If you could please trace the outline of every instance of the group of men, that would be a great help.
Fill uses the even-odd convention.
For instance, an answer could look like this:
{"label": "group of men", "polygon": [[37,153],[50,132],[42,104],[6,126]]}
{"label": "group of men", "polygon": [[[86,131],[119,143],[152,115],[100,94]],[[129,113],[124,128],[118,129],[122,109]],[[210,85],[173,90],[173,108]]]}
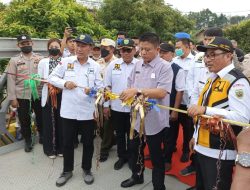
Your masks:
{"label": "group of men", "polygon": [[[95,181],[91,171],[94,148],[94,133],[96,125],[93,114],[95,110],[95,97],[89,95],[91,89],[103,89],[119,95],[119,99],[109,100],[103,104],[104,126],[102,130],[102,138],[100,162],[107,161],[109,154],[109,150],[116,142],[118,159],[114,165],[114,170],[120,170],[127,161],[132,172],[131,177],[121,183],[121,187],[130,187],[144,182],[144,148],[147,142],[153,167],[152,172],[152,181],[154,190],[165,190],[165,171],[169,171],[172,166],[172,156],[175,151],[180,123],[183,128],[183,147],[180,162],[187,162],[191,159],[191,165],[180,172],[189,173],[196,170],[196,186],[192,189],[205,190],[210,190],[214,187],[225,190],[230,189],[234,162],[236,158],[236,148],[233,143],[234,140],[228,137],[228,127],[237,135],[243,129],[238,126],[229,126],[222,122],[222,118],[245,123],[249,123],[250,117],[250,109],[247,103],[250,97],[250,87],[247,79],[234,65],[233,59],[234,49],[231,41],[222,37],[221,29],[211,28],[205,31],[203,45],[198,45],[196,49],[200,52],[193,56],[190,45],[190,35],[182,32],[175,34],[177,44],[161,43],[159,37],[154,33],[144,33],[137,39],[127,38],[124,33],[119,34],[117,42],[107,38],[95,43],[88,34],[82,34],[73,40],[69,31],[65,29],[64,43],[68,45],[66,49],[61,50],[65,58],[58,65],[50,75],[47,82],[63,90],[60,114],[63,120],[63,171],[56,182],[56,186],[62,186],[73,176],[74,162],[74,143],[80,126],[83,146],[82,165],[85,184],[91,184]],[[39,127],[39,113],[36,108],[36,100],[32,99],[30,90],[23,85],[24,78],[19,74],[28,75],[36,73],[38,56],[32,52],[32,42],[29,36],[21,35],[18,39],[18,46],[21,50],[20,55],[11,59],[8,68],[8,97],[11,101],[11,105],[17,108],[25,142],[25,151],[30,152],[32,148],[32,142],[30,132],[30,102],[34,109]],[[144,127],[141,131],[141,118],[139,114],[135,117],[131,117],[131,107],[121,105],[132,98],[136,100],[147,98],[153,99],[157,104],[187,111],[187,115],[176,110],[159,109],[147,109],[144,120]],[[245,168],[249,168],[250,152],[245,137],[249,129],[239,137],[237,163],[237,177],[246,173]],[[200,115],[212,116],[216,120],[211,128],[212,122]],[[133,138],[129,140],[131,125],[131,119],[134,126]],[[118,46],[120,59],[114,55]],[[220,170],[217,170],[218,159],[220,159]],[[237,189],[239,183],[234,182],[233,186]],[[213,132],[214,127],[219,131]]]}

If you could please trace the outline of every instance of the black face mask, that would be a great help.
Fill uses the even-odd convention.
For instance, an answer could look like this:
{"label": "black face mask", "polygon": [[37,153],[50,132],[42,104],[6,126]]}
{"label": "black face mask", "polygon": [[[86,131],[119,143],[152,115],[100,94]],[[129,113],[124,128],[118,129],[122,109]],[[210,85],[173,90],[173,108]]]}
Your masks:
{"label": "black face mask", "polygon": [[26,54],[30,54],[28,53],[32,52],[32,46],[25,46],[20,48],[22,53]]}
{"label": "black face mask", "polygon": [[103,48],[101,48],[101,57],[103,58],[108,56],[110,52],[107,50]]}
{"label": "black face mask", "polygon": [[60,49],[56,48],[50,48],[49,50],[49,54],[53,56],[55,56],[59,55],[60,51]]}

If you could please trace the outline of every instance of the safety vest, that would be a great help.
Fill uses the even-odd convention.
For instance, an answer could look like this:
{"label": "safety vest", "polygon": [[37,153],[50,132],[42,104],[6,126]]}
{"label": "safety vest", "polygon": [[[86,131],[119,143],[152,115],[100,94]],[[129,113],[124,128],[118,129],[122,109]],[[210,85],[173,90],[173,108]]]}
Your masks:
{"label": "safety vest", "polygon": [[[246,78],[240,71],[234,68],[222,78],[217,77],[213,83],[211,78],[209,78],[201,93],[199,98],[198,105],[202,106],[215,107],[217,108],[230,110],[228,101],[228,97],[229,91],[233,84],[238,80],[242,78]],[[210,133],[209,129],[208,129],[204,126],[207,122],[200,122],[200,126],[198,129],[198,136],[197,143],[202,146],[209,148],[216,149],[220,149],[220,136],[219,134],[217,135]],[[233,143],[228,141],[226,145],[225,149],[233,150],[235,149]],[[233,126],[232,127],[233,129],[236,136],[241,130],[241,127]],[[211,82],[212,83],[211,90],[210,88]],[[207,97],[206,99],[206,95],[207,93]],[[197,121],[197,125],[198,127],[198,123]]]}

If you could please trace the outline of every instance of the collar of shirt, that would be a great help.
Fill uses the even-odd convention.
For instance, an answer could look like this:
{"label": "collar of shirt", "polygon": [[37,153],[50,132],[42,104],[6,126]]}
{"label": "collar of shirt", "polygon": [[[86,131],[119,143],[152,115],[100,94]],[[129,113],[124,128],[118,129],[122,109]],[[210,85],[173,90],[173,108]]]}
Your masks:
{"label": "collar of shirt", "polygon": [[194,59],[194,56],[191,52],[191,50],[187,57],[183,58],[182,58],[179,56],[175,57],[178,59]]}
{"label": "collar of shirt", "polygon": [[[118,60],[118,64],[128,64],[126,63],[124,62],[122,58],[121,58],[119,59]],[[134,64],[139,61],[137,60],[139,59],[133,58],[131,62],[129,64]]]}
{"label": "collar of shirt", "polygon": [[[83,64],[80,64],[80,62],[78,61],[77,56],[72,56],[69,58],[72,58],[72,61],[75,63],[77,63],[81,65],[90,64],[91,64],[92,59],[89,57],[88,57],[87,61]],[[93,59],[93,61],[94,61],[94,60]]]}
{"label": "collar of shirt", "polygon": [[142,66],[148,65],[152,67],[152,68],[155,67],[156,63],[161,61],[161,59],[158,54],[152,61],[147,64],[144,63],[144,60],[142,65],[144,65]]}
{"label": "collar of shirt", "polygon": [[218,76],[221,78],[222,78],[229,72],[233,69],[234,69],[234,66],[231,62],[231,64],[227,66],[221,70],[215,75]]}

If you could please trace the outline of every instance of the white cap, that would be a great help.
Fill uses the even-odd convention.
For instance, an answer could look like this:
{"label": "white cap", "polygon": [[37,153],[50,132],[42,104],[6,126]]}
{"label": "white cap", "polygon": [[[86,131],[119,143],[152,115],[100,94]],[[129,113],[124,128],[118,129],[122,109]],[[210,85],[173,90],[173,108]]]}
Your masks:
{"label": "white cap", "polygon": [[101,46],[113,46],[115,48],[116,45],[115,41],[107,38],[105,38],[101,40]]}

